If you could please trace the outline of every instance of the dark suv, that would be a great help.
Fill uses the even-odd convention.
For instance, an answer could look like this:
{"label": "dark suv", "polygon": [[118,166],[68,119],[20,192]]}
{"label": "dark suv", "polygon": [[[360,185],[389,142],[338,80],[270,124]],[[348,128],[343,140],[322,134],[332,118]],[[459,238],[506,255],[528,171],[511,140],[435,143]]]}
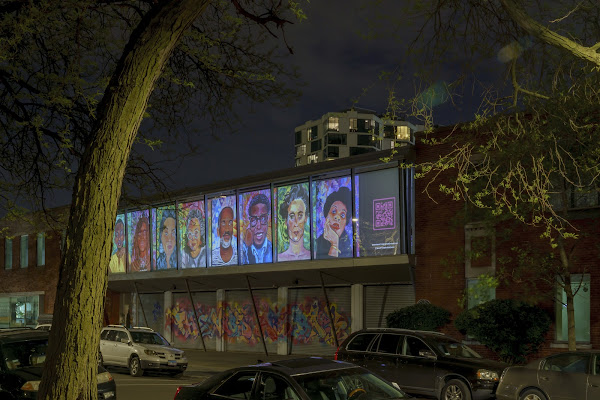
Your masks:
{"label": "dark suv", "polygon": [[398,385],[409,394],[432,396],[445,400],[493,399],[502,371],[507,365],[494,361],[485,359],[467,346],[449,336],[435,332],[385,328],[363,329],[353,333],[341,344],[336,354],[336,359],[347,361],[363,366]]}
{"label": "dark suv", "polygon": [[[41,377],[43,364],[45,360],[48,343],[48,332],[44,331],[28,329],[0,329],[0,399],[7,400],[36,399]],[[116,385],[110,373],[99,365],[97,378],[98,386],[98,399],[116,400]]]}

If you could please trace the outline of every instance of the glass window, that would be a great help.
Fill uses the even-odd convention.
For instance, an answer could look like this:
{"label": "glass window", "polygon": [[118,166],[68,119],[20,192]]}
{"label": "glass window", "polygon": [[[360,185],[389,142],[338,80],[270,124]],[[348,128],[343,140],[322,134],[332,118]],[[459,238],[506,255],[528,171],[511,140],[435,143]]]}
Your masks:
{"label": "glass window", "polygon": [[400,255],[399,189],[399,180],[397,167],[383,170],[364,173],[355,175],[355,217],[358,221],[356,225],[357,249],[357,256]]}
{"label": "glass window", "polygon": [[347,346],[346,350],[363,351],[367,351],[370,344],[377,335],[376,333],[367,333],[365,334],[358,334]]}
{"label": "glass window", "polygon": [[309,200],[309,191],[308,182],[279,187],[276,189],[278,217],[277,218],[277,261],[287,261],[306,260],[310,259],[310,223]]}
{"label": "glass window", "polygon": [[357,130],[357,119],[353,118],[350,118],[349,121],[349,131],[352,132],[356,132]]}
{"label": "glass window", "polygon": [[206,221],[205,206],[204,201],[195,201],[197,202],[183,203],[178,204],[178,222],[179,242],[178,246],[179,250],[179,268],[185,269],[190,268],[206,267],[206,239],[205,241]]}
{"label": "glass window", "polygon": [[327,154],[327,158],[331,157],[334,158],[338,158],[339,156],[339,147],[335,146],[328,146],[326,149]]}
{"label": "glass window", "polygon": [[309,139],[312,140],[316,139],[318,136],[318,126],[312,126],[314,127],[309,128]]}
{"label": "glass window", "polygon": [[10,302],[9,306],[10,310],[10,318],[9,327],[36,326],[39,313],[39,296],[19,296],[17,297],[10,297]]}
{"label": "glass window", "polygon": [[374,138],[370,135],[357,135],[357,145],[362,146],[369,146],[374,145],[372,138]]}
{"label": "glass window", "polygon": [[4,256],[5,265],[5,269],[12,269],[12,257],[13,259],[12,250],[12,239],[6,238],[5,239],[5,246],[4,248],[5,252]]}
{"label": "glass window", "polygon": [[250,398],[253,386],[256,379],[256,373],[252,372],[240,372],[233,376],[221,385],[219,387],[213,394],[230,398],[246,400]]}
{"label": "glass window", "polygon": [[296,156],[298,157],[306,155],[306,144],[302,144],[296,147]]}
{"label": "glass window", "polygon": [[125,214],[118,214],[116,217],[113,235],[112,247],[112,251],[109,263],[109,271],[112,273],[126,273],[126,257],[125,234]]}
{"label": "glass window", "polygon": [[544,364],[543,368],[544,370],[561,372],[578,373],[587,373],[589,366],[589,354],[578,354],[568,353],[549,357]]}
{"label": "glass window", "polygon": [[486,283],[490,280],[481,280],[478,278],[467,279],[467,303],[468,309],[470,309],[488,301],[496,299],[496,287],[493,287]]}
{"label": "glass window", "polygon": [[45,234],[43,233],[38,233],[37,236],[37,266],[41,266],[45,265]]}
{"label": "glass window", "polygon": [[295,144],[297,145],[302,143],[302,132],[300,131],[296,131],[295,134]]}
{"label": "glass window", "polygon": [[130,341],[129,337],[127,333],[123,331],[117,331],[116,336],[116,341],[119,342],[126,343]]}
{"label": "glass window", "polygon": [[346,145],[347,143],[347,134],[341,133],[330,133],[327,138],[327,144]]}
{"label": "glass window", "polygon": [[28,265],[28,235],[22,235],[20,238],[20,267],[25,269]]}
{"label": "glass window", "polygon": [[263,400],[279,400],[283,399],[290,400],[300,400],[300,398],[287,381],[281,377],[272,374],[264,373],[261,376],[257,391],[257,398]]}
{"label": "glass window", "polygon": [[156,219],[153,221],[155,229],[153,232],[154,243],[153,241],[154,251],[153,258],[156,257],[156,270],[173,269],[177,269],[177,220],[176,211],[174,207],[171,206],[167,207],[160,207],[156,208]]}
{"label": "glass window", "polygon": [[211,217],[210,223],[211,241],[211,255],[209,258],[212,266],[238,265],[238,245],[237,241],[238,237],[236,195],[231,196],[224,196],[210,200],[209,204],[211,208],[208,213]]}
{"label": "glass window", "polygon": [[[590,274],[573,274],[571,277],[571,285],[572,289],[575,294],[574,299],[575,326],[576,334],[576,341],[581,342],[590,342]],[[558,298],[562,300],[557,302],[556,319],[556,333],[558,341],[568,341],[568,326],[566,302],[567,304],[566,294],[563,288],[558,286]]]}
{"label": "glass window", "polygon": [[308,156],[308,162],[309,164],[313,163],[317,163],[318,161],[318,155],[316,154],[312,154]]}
{"label": "glass window", "polygon": [[430,348],[421,340],[415,337],[407,336],[406,338],[406,342],[405,355],[415,356],[418,357],[422,357],[420,354],[421,351],[431,352]]}
{"label": "glass window", "polygon": [[271,197],[270,188],[256,191],[244,193],[239,195],[240,237],[245,238],[241,242],[240,251],[240,264],[255,264],[270,263],[273,261],[271,206]]}
{"label": "glass window", "polygon": [[357,122],[357,131],[360,132],[370,132],[373,127],[373,121],[369,119],[358,119]]}
{"label": "glass window", "polygon": [[379,343],[377,352],[382,353],[396,354],[402,352],[402,348],[403,340],[404,336],[395,334],[387,334],[383,333],[381,337]]}
{"label": "glass window", "polygon": [[101,340],[110,340],[108,339],[110,332],[113,332],[110,330],[105,330],[101,332]]}
{"label": "glass window", "polygon": [[322,141],[319,139],[311,142],[311,152],[314,152],[322,149]]}
{"label": "glass window", "polygon": [[339,129],[339,118],[337,117],[329,117],[328,120],[327,125],[327,129],[330,130],[338,131]]}
{"label": "glass window", "polygon": [[135,211],[127,213],[127,229],[128,261],[128,266],[129,272],[151,271],[151,252],[150,245],[151,241],[150,216],[150,210],[145,210]]}

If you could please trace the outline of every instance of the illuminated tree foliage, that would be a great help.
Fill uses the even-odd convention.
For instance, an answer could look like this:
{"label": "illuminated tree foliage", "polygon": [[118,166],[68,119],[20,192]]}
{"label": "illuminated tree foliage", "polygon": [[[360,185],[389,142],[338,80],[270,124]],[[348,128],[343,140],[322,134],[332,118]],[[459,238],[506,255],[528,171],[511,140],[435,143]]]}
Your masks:
{"label": "illuminated tree foliage", "polygon": [[[594,0],[525,1],[505,0],[413,0],[408,8],[406,20],[417,21],[417,33],[411,45],[411,58],[419,62],[419,75],[425,87],[413,99],[397,100],[395,89],[401,77],[396,74],[382,74],[391,84],[390,116],[401,112],[419,118],[427,127],[424,143],[445,147],[439,159],[421,165],[417,176],[427,181],[427,191],[439,190],[456,200],[465,201],[499,219],[508,217],[541,231],[560,266],[545,271],[566,291],[570,349],[575,349],[575,337],[571,273],[578,269],[572,258],[572,249],[581,234],[567,209],[575,205],[585,206],[586,200],[598,201],[600,145],[600,24],[600,5]],[[471,122],[456,126],[453,132],[441,135],[433,129],[437,110],[450,104],[458,104],[468,92],[482,95],[479,108]],[[439,182],[442,175],[451,174],[451,181]],[[438,76],[449,77],[448,81],[440,81]]]}
{"label": "illuminated tree foliage", "polygon": [[[295,75],[276,62],[279,55],[290,52],[290,47],[277,51],[277,45],[285,44],[284,26],[303,15],[296,2],[179,0],[142,1],[88,0],[15,0],[0,2],[0,182],[5,207],[29,201],[42,209],[49,193],[57,189],[72,189],[72,200],[54,310],[53,326],[40,389],[39,399],[95,399],[98,349],[107,280],[112,231],[125,173],[153,172],[141,157],[135,160],[142,162],[128,164],[134,143],[159,144],[159,132],[179,126],[199,115],[216,130],[217,122],[228,121],[242,98],[250,102],[267,101],[285,105],[293,94],[286,85]],[[138,129],[144,118],[144,135],[138,135]],[[266,40],[274,36],[280,38],[270,45]]]}

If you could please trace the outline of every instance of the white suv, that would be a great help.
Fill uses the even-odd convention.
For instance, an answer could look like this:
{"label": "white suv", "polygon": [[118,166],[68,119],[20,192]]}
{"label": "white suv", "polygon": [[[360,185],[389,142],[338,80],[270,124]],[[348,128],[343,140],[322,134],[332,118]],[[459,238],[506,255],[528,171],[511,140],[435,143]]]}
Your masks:
{"label": "white suv", "polygon": [[187,367],[188,362],[183,351],[172,347],[168,341],[158,333],[149,328],[141,327],[126,328],[121,325],[109,325],[101,330],[100,353],[100,362],[105,366],[113,366],[128,367],[132,376],[142,376],[145,370],[165,371],[174,376],[181,376]]}

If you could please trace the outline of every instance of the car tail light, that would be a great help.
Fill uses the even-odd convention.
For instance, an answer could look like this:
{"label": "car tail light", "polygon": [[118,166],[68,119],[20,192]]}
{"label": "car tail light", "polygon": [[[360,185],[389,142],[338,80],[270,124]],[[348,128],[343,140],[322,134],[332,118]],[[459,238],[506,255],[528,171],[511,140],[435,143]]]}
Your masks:
{"label": "car tail light", "polygon": [[339,346],[336,350],[334,357],[334,360],[338,360],[338,358]]}
{"label": "car tail light", "polygon": [[175,400],[177,397],[181,389],[181,387],[178,387],[175,394],[174,399]]}

